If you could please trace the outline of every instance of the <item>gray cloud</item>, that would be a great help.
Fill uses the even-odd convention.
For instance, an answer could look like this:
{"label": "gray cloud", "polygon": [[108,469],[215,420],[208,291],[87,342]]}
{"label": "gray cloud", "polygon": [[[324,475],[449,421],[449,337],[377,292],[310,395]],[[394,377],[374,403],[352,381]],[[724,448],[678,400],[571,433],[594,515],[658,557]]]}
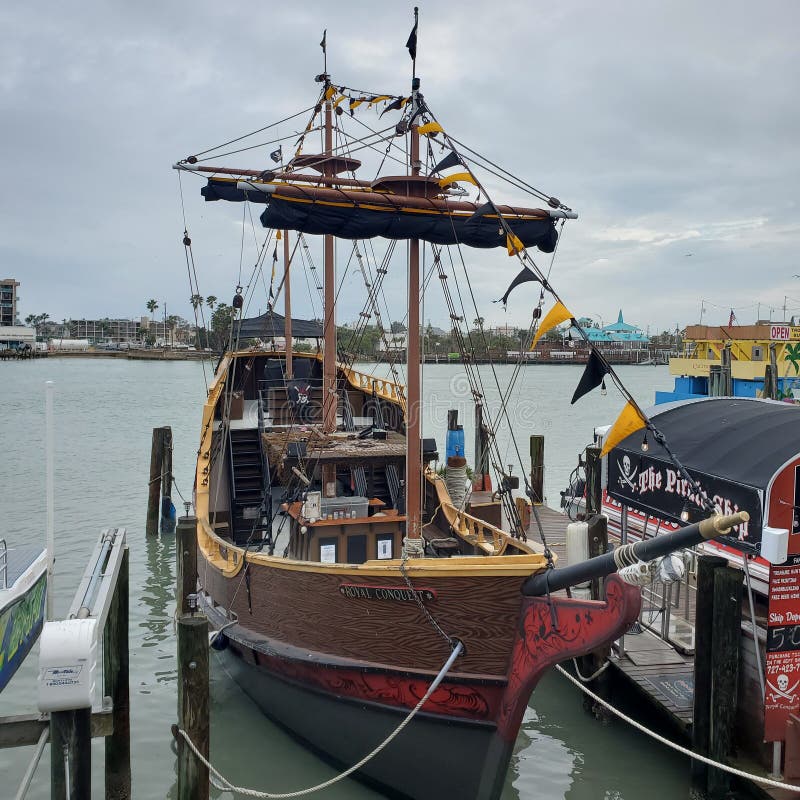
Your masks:
{"label": "gray cloud", "polygon": [[[582,219],[569,225],[553,268],[552,281],[574,312],[613,317],[621,305],[631,320],[660,329],[697,320],[701,297],[711,301],[706,322],[724,321],[730,306],[782,305],[784,295],[800,297],[796,189],[798,185],[798,6],[788,0],[756,6],[742,2],[577,2],[550,8],[525,2],[477,3],[432,2],[421,8],[419,67],[427,100],[450,133],[580,211]],[[209,2],[131,3],[89,1],[78,4],[47,2],[3,7],[0,18],[7,35],[0,56],[0,108],[4,187],[0,203],[0,271],[21,280],[22,314],[46,311],[53,317],[142,315],[151,295],[188,317],[188,287],[181,243],[183,224],[177,177],[169,166],[176,160],[313,104],[317,87],[311,80],[321,69],[320,32],[328,27],[329,66],[337,83],[398,93],[408,90],[409,60],[403,47],[411,22],[411,5],[374,3],[222,4]],[[232,295],[239,273],[242,208],[201,202],[198,181],[184,178],[184,197],[204,294]],[[501,253],[465,252],[476,295],[484,300],[499,296],[517,267]],[[507,314],[487,303],[484,315],[492,322],[526,323],[536,290],[515,292]],[[347,277],[342,292],[342,317],[355,319],[364,296],[356,279]],[[424,314],[440,324],[445,317],[436,280]],[[394,299],[403,291],[402,265],[394,263],[387,287]],[[261,167],[266,157],[263,150],[222,161]],[[254,237],[246,224],[245,277],[255,261]],[[528,199],[491,181],[495,196],[530,204]],[[310,313],[310,303],[302,281],[296,295],[298,313]],[[756,307],[736,312],[742,322],[755,318]]]}

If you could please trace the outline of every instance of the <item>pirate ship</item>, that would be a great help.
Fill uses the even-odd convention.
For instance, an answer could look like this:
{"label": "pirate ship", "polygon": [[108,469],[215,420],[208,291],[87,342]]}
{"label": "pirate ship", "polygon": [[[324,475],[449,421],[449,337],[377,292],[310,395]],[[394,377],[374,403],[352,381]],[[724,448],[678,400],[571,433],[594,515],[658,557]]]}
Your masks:
{"label": "pirate ship", "polygon": [[[542,209],[496,204],[488,195],[466,150],[446,133],[422,95],[415,73],[410,96],[357,92],[334,82],[326,70],[316,78],[321,87],[288,163],[272,170],[209,166],[201,153],[177,163],[177,170],[206,177],[205,200],[265,205],[260,217],[269,237],[259,251],[269,253],[273,231],[281,231],[285,260],[285,350],[243,347],[242,330],[257,331],[259,322],[242,322],[244,301],[238,288],[229,351],[221,360],[204,405],[195,485],[200,603],[220,634],[216,639],[236,679],[267,714],[338,765],[359,765],[358,776],[401,798],[499,797],[524,709],[544,669],[618,636],[638,613],[639,589],[611,576],[605,601],[579,601],[551,594],[549,578],[558,574],[547,546],[528,541],[514,478],[505,468],[487,419],[475,459],[478,488],[487,490],[490,471],[498,490],[469,505],[465,500],[465,453],[456,423],[450,426],[444,477],[433,466],[438,457],[436,442],[421,436],[420,338],[421,248],[431,248],[427,278],[439,274],[455,331],[465,320],[454,307],[444,248],[502,248],[523,267],[515,283],[538,279],[544,288],[531,325],[537,326],[546,283],[528,250],[553,251],[564,221],[577,215],[549,194]],[[335,246],[342,239],[364,274],[367,298],[363,315],[380,321],[379,291],[389,260],[364,265],[376,237],[386,238],[390,255],[397,240],[407,240],[407,382],[364,374],[337,344]],[[294,326],[289,300],[290,231],[297,237],[294,252],[304,252],[306,235],[323,236],[324,266],[321,353],[293,353]],[[361,162],[352,156],[366,142],[380,153],[408,155],[407,174],[356,178]],[[345,127],[360,109],[381,106],[400,115],[388,130],[348,136]],[[483,397],[481,373],[465,367],[478,407]],[[305,154],[301,150],[312,134],[320,134],[321,153]],[[479,192],[476,202],[463,201],[465,181]],[[605,560],[598,570],[612,573],[621,562]],[[416,66],[416,24],[408,46]],[[435,142],[447,153],[441,160],[432,157]],[[272,307],[262,322],[275,330]]]}

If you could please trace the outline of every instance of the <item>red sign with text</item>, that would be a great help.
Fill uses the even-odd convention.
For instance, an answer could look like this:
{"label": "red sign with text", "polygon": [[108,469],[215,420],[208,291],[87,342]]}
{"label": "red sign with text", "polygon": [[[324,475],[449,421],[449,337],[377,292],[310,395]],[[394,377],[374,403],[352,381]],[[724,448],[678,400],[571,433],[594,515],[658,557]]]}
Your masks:
{"label": "red sign with text", "polygon": [[790,714],[800,710],[800,562],[800,557],[793,555],[785,565],[772,566],[770,572],[769,614],[767,637],[765,717],[764,741],[780,741],[785,738],[786,722]]}

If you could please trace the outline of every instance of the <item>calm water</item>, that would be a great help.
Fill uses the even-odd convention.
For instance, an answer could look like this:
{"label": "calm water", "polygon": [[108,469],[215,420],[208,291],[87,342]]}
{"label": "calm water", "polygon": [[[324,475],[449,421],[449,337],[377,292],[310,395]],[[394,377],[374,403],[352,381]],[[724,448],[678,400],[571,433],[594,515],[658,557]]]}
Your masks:
{"label": "calm water", "polygon": [[[2,425],[0,464],[0,516],[3,536],[11,542],[44,539],[44,381],[56,381],[56,614],[65,614],[101,527],[127,526],[131,555],[131,697],[134,797],[141,798],[175,797],[175,764],[169,728],[176,715],[174,611],[174,537],[145,540],[144,533],[151,428],[171,424],[174,437],[174,469],[179,490],[189,499],[204,386],[201,364],[190,362],[174,363],[51,359],[32,362],[0,363],[0,418]],[[650,796],[688,797],[688,763],[616,722],[603,727],[584,714],[577,691],[556,674],[542,682],[529,707],[508,776],[504,798],[547,800],[636,800]],[[268,722],[215,663],[212,678],[212,754],[215,764],[235,782],[270,791],[296,790],[329,778],[333,771]],[[545,434],[546,492],[555,503],[595,425],[611,422],[624,403],[612,388],[605,397],[597,390],[571,407],[570,400],[582,370],[578,366],[528,366],[520,378],[511,407],[523,462],[528,458],[528,433]],[[457,365],[428,366],[424,382],[426,435],[435,437],[443,450],[447,408],[459,408],[470,454],[473,431],[466,381]],[[0,697],[0,715],[35,711],[36,650]],[[671,382],[666,367],[623,367],[618,370],[637,400],[649,406],[655,389],[669,389]],[[12,797],[27,764],[28,750],[0,751],[0,796]],[[319,795],[328,798],[373,798],[379,795],[349,780]],[[49,760],[45,754],[28,797],[49,798]],[[102,796],[102,744],[95,741],[95,796]],[[506,462],[520,468],[509,436],[499,437]],[[489,371],[484,372],[489,408],[496,406],[498,394]],[[504,387],[512,367],[499,367],[497,376]]]}

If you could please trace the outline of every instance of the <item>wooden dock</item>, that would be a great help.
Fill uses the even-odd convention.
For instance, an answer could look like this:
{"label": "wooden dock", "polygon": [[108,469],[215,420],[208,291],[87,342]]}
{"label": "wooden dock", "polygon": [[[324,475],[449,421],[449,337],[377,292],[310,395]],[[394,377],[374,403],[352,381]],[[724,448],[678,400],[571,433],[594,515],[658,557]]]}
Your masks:
{"label": "wooden dock", "polygon": [[[638,622],[613,646],[609,656],[611,680],[611,700],[613,705],[634,706],[641,709],[640,717],[658,717],[673,733],[673,740],[689,747],[692,741],[695,676],[694,627],[696,610],[697,578],[695,571],[689,570],[686,579],[679,584],[656,584],[643,590],[642,608]],[[743,609],[739,686],[741,719],[736,721],[741,736],[743,726],[756,732],[763,729],[763,718],[749,712],[753,707],[751,695],[760,691],[755,647],[764,650],[763,630],[759,630],[759,644],[755,645],[747,606],[744,602]],[[566,528],[570,521],[564,514],[546,506],[536,506],[546,542],[562,565],[566,565]],[[729,764],[752,774],[768,777],[769,770],[765,766],[768,751],[764,748],[764,760],[760,764],[732,755],[727,760]],[[790,795],[784,791],[738,782],[753,797],[787,800]],[[537,523],[532,518],[528,533],[528,542],[541,543]],[[764,629],[766,622],[757,610],[757,626]],[[618,545],[619,541],[611,537],[611,544]]]}

